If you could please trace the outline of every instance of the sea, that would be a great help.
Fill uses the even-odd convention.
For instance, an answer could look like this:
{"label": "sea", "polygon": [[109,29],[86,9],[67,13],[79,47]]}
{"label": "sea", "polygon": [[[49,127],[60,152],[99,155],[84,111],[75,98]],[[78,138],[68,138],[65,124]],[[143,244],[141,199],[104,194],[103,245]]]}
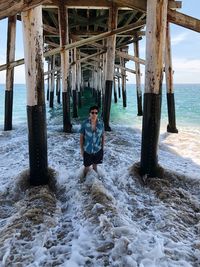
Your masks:
{"label": "sea", "polygon": [[164,173],[162,178],[155,177],[143,182],[138,174],[138,164],[140,160],[141,146],[142,117],[137,116],[136,85],[127,83],[127,108],[123,107],[121,97],[116,104],[112,98],[112,104],[110,117],[112,132],[106,132],[106,139],[103,164],[98,166],[98,173],[91,169],[84,180],[82,161],[79,145],[79,130],[81,122],[88,116],[88,107],[94,103],[90,95],[82,99],[85,106],[78,110],[78,118],[72,118],[73,133],[64,133],[62,129],[62,106],[55,101],[53,109],[49,108],[49,103],[46,101],[48,154],[49,175],[51,181],[50,185],[33,187],[29,185],[28,176],[29,162],[26,105],[26,86],[22,84],[15,84],[14,89],[13,122],[13,130],[4,132],[4,99],[5,85],[0,84],[0,267],[50,267],[54,266],[69,267],[101,267],[105,266],[118,267],[200,267],[200,105],[200,84],[174,84],[177,134],[166,132],[168,121],[165,84],[163,86],[161,124],[158,151],[158,161]]}

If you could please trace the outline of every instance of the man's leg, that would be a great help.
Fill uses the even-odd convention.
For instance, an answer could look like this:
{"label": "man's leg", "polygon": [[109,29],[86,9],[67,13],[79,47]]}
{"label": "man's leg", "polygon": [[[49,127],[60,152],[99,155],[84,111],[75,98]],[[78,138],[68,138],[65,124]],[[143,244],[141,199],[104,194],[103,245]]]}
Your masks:
{"label": "man's leg", "polygon": [[86,176],[89,170],[90,166],[86,167],[84,169],[84,178]]}

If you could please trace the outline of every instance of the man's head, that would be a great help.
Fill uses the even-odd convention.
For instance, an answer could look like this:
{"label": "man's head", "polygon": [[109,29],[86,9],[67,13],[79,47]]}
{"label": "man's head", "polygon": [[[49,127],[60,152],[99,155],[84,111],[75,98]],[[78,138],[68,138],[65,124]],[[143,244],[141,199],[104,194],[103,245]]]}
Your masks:
{"label": "man's head", "polygon": [[97,117],[99,111],[99,107],[97,106],[92,106],[92,108],[91,106],[89,110],[90,116],[95,117]]}

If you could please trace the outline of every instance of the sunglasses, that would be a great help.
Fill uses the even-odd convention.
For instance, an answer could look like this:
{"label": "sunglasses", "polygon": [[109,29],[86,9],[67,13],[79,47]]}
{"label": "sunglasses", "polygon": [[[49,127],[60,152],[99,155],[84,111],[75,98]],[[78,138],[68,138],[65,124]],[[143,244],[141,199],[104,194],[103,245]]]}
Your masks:
{"label": "sunglasses", "polygon": [[89,113],[94,114],[96,114],[97,116],[98,112],[95,112],[93,111]]}

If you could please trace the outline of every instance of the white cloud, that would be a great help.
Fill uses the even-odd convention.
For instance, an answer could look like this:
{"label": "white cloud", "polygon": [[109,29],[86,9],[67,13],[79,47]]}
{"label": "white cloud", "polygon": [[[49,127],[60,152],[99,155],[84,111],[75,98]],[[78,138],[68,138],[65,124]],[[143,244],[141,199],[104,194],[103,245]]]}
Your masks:
{"label": "white cloud", "polygon": [[171,37],[171,43],[172,45],[176,45],[181,43],[187,39],[189,34],[188,32],[183,32],[179,34],[175,34],[177,35]]}
{"label": "white cloud", "polygon": [[200,59],[195,59],[179,58],[173,58],[173,69],[176,71],[184,71],[190,73],[200,73]]}
{"label": "white cloud", "polygon": [[200,83],[200,59],[196,59],[178,58],[173,58],[173,62],[174,78],[174,83]]}

